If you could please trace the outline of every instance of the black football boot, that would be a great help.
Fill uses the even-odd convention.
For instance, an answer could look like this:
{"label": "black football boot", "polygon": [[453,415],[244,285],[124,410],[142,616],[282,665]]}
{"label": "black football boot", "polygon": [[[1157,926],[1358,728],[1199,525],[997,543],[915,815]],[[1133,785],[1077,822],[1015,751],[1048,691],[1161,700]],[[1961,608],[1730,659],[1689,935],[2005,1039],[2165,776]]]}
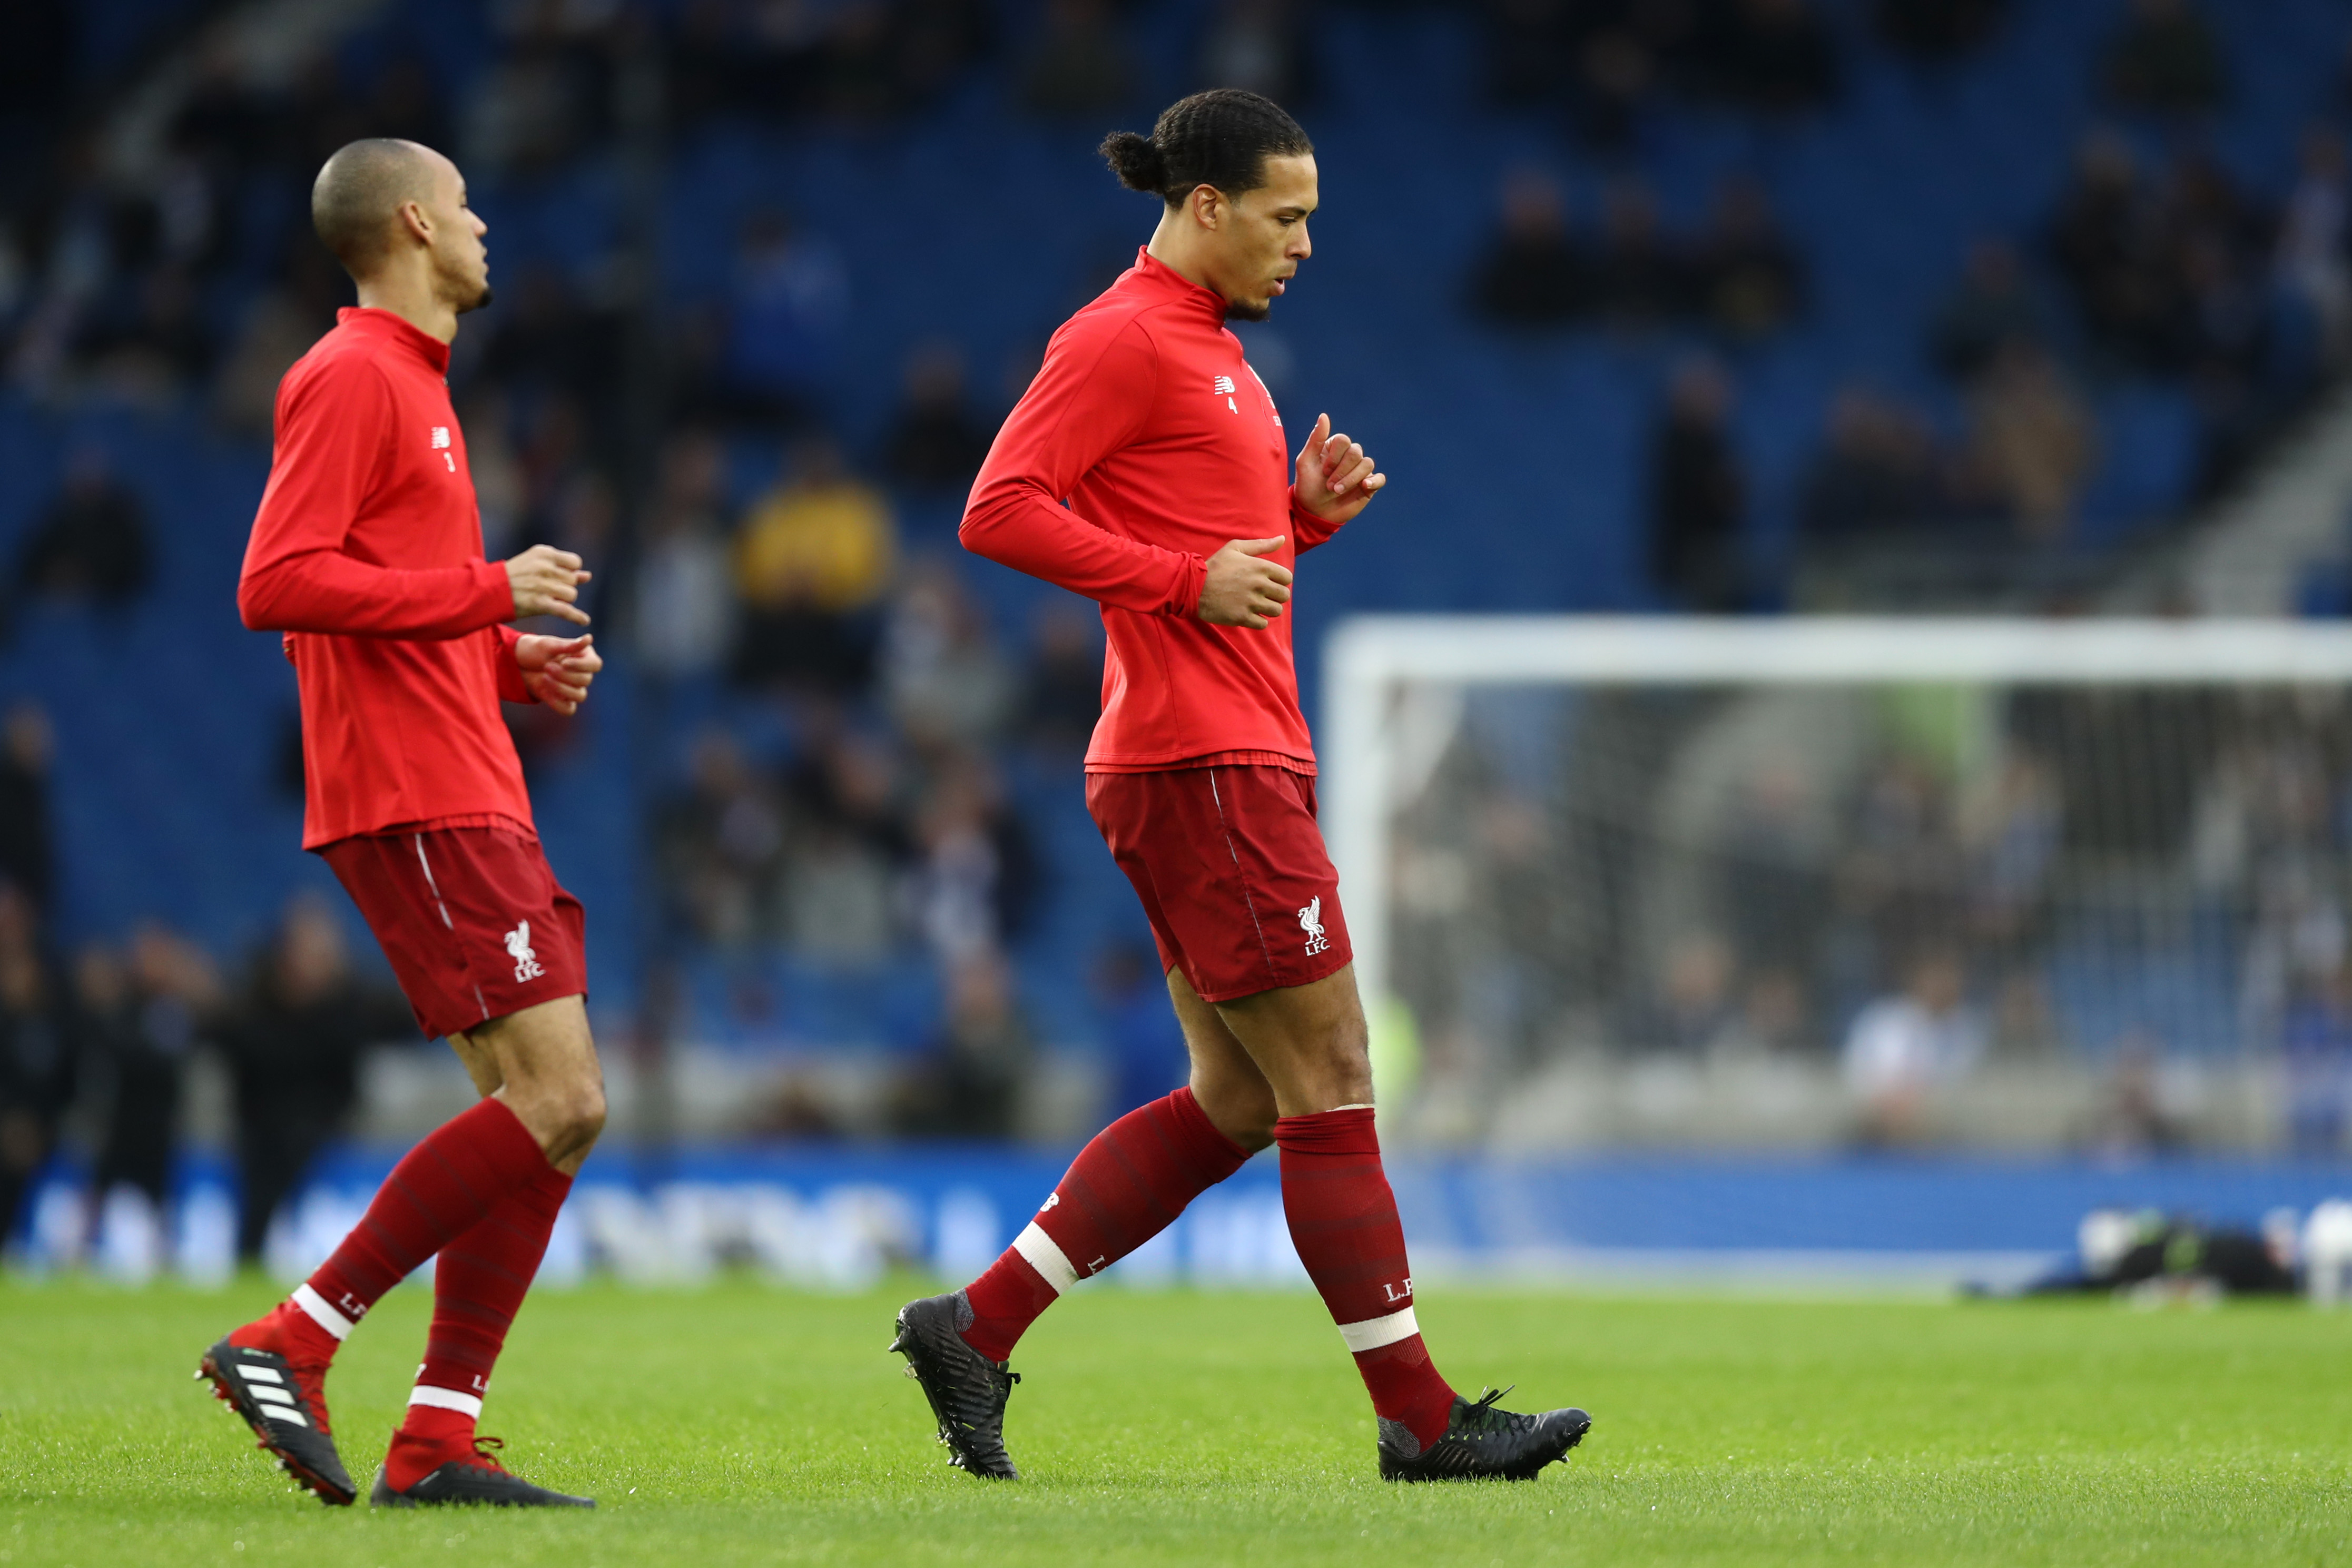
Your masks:
{"label": "black football boot", "polygon": [[518,1507],[596,1508],[593,1499],[560,1493],[526,1481],[507,1471],[492,1452],[504,1445],[495,1437],[476,1437],[473,1456],[444,1463],[402,1492],[391,1488],[385,1468],[379,1466],[369,1496],[370,1506],[380,1508],[459,1505]]}
{"label": "black football boot", "polygon": [[1402,1481],[1489,1479],[1531,1480],[1544,1466],[1563,1458],[1589,1430],[1592,1418],[1582,1409],[1569,1408],[1531,1415],[1512,1414],[1496,1407],[1507,1390],[1488,1392],[1474,1404],[1455,1396],[1445,1434],[1424,1449],[1404,1425],[1382,1417],[1379,1422],[1378,1448],[1381,1479]]}
{"label": "black football boot", "polygon": [[356,1490],[332,1442],[322,1389],[324,1366],[297,1365],[274,1350],[234,1345],[226,1335],[205,1354],[195,1376],[211,1381],[215,1395],[248,1425],[263,1450],[272,1455],[293,1479],[329,1505],[348,1506],[355,1500]]}
{"label": "black football boot", "polygon": [[936,1415],[939,1440],[950,1450],[950,1464],[980,1478],[1017,1479],[1019,1472],[1006,1452],[1003,1438],[1003,1416],[1012,1388],[1020,1377],[971,1347],[960,1335],[972,1322],[972,1310],[964,1291],[909,1301],[896,1316],[896,1336],[887,1349],[908,1357],[907,1375],[919,1382]]}

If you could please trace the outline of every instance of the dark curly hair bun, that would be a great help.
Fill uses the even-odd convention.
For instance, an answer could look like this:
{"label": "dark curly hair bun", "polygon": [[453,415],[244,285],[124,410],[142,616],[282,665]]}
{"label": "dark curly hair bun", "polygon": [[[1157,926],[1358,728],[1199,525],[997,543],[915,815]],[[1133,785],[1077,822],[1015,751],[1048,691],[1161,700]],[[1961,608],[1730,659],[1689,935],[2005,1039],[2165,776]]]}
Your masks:
{"label": "dark curly hair bun", "polygon": [[1116,131],[1108,136],[1099,148],[1102,155],[1126,188],[1158,194],[1167,183],[1167,164],[1161,152],[1150,138],[1132,131]]}
{"label": "dark curly hair bun", "polygon": [[1307,155],[1314,146],[1297,122],[1277,104],[1260,95],[1241,89],[1221,89],[1191,95],[1162,111],[1150,138],[1129,131],[1113,132],[1101,143],[1101,153],[1126,187],[1157,193],[1170,205],[1181,204],[1199,185],[1208,184],[1232,196],[1263,185],[1265,162],[1270,157]]}

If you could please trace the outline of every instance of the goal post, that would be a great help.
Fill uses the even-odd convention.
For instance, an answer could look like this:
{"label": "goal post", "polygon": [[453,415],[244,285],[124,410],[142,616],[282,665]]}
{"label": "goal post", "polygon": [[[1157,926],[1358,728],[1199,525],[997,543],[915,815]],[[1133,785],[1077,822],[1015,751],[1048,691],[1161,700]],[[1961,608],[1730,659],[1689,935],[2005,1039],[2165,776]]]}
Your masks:
{"label": "goal post", "polygon": [[[1803,851],[1786,867],[1787,924],[1832,923],[1869,874],[1871,767],[1907,750],[1934,754],[1920,769],[1953,820],[1968,815],[1970,797],[2027,793],[2039,806],[1991,807],[1993,843],[1954,849],[1944,915],[1990,927],[1986,888],[2030,874],[2034,909],[1990,943],[2004,966],[2032,967],[2092,998],[2087,1017],[2119,1018],[2156,1004],[2127,998],[2099,1013],[2099,987],[2136,985],[2191,948],[2235,970],[2265,919],[2305,923],[2281,937],[2295,964],[2343,959],[2352,808],[2352,628],[2252,621],[1366,615],[1334,626],[1322,650],[1324,818],[1368,1008],[1404,1001],[1423,1030],[1433,1021],[1402,969],[1438,962],[1408,926],[1442,936],[1519,871],[1517,924],[1545,926],[1522,944],[1523,968],[1546,969],[1548,939],[1622,925],[1614,978],[1564,955],[1544,1005],[1601,1035],[1622,1034],[1632,993],[1655,981],[1676,930],[1721,927],[1720,888],[1753,884],[1737,915],[1769,934],[1773,882],[1724,847],[1738,793],[1768,769],[1811,790]],[[1461,824],[1496,798],[1463,779],[1518,767],[1524,818],[1485,847],[1460,848]],[[1832,1044],[1853,1012],[1806,974],[1817,1044]],[[2328,819],[2280,829],[2262,791],[2296,789],[2326,798],[2294,806]],[[2267,909],[2260,877],[2294,874],[2307,882],[2301,913]],[[2209,1017],[2159,1040],[2165,1048],[2209,1051],[2231,1043]],[[2305,831],[2299,867],[2274,844],[2216,841]],[[2214,894],[2206,861],[2231,852],[2242,882]],[[1567,841],[1611,839],[1608,877]],[[1422,853],[1413,833],[1457,849]],[[1805,963],[1828,962],[1809,933]],[[1846,976],[1848,991],[1886,982]]]}

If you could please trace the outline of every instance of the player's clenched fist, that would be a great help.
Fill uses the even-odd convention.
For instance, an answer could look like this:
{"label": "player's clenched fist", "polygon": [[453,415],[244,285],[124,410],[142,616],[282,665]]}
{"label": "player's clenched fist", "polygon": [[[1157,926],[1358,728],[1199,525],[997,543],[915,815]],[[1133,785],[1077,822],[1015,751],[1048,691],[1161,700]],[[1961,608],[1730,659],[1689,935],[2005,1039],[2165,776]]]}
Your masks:
{"label": "player's clenched fist", "polygon": [[1360,444],[1332,431],[1329,414],[1321,414],[1297,459],[1295,493],[1302,507],[1327,522],[1341,525],[1352,519],[1388,482]]}
{"label": "player's clenched fist", "polygon": [[529,689],[541,704],[569,716],[587,696],[590,684],[603,664],[589,635],[568,639],[526,633],[516,643],[515,657]]}
{"label": "player's clenched fist", "polygon": [[504,563],[513,593],[515,619],[551,614],[581,625],[589,624],[590,617],[576,606],[580,585],[590,580],[593,574],[583,569],[581,556],[541,544],[530,548]]}
{"label": "player's clenched fist", "polygon": [[1285,536],[1265,538],[1231,541],[1207,559],[1204,584],[1196,613],[1206,623],[1263,629],[1277,617],[1291,595],[1292,571],[1277,563],[1261,559],[1287,542]]}

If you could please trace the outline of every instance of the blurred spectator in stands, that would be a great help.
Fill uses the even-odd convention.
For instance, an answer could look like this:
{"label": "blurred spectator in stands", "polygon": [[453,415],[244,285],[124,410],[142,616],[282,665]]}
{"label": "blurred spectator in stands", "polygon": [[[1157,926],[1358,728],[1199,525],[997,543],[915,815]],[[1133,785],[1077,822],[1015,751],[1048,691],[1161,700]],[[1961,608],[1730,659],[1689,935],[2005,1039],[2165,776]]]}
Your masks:
{"label": "blurred spectator in stands", "polygon": [[1570,120],[1582,142],[1602,153],[1622,153],[1633,147],[1640,136],[1661,76],[1656,52],[1635,26],[1604,27],[1589,34],[1577,51]]}
{"label": "blurred spectator in stands", "polygon": [[653,858],[679,921],[705,940],[724,945],[740,944],[754,936],[770,904],[784,844],[784,821],[774,789],[751,766],[732,737],[715,728],[704,731],[692,745],[688,785],[656,803],[653,815]]}
{"label": "blurred spectator in stands", "polygon": [[202,382],[211,368],[215,349],[189,278],[179,267],[166,264],[151,267],[121,313],[95,321],[76,348],[97,383],[127,401],[159,403]]}
{"label": "blurred spectator in stands", "polygon": [[52,913],[55,889],[55,852],[49,782],[55,746],[54,732],[45,709],[32,699],[21,699],[12,706],[0,727],[0,884],[10,886],[30,902],[37,916]]}
{"label": "blurred spectator in stands", "polygon": [[875,635],[872,611],[890,581],[897,558],[897,521],[881,494],[849,473],[835,441],[823,435],[805,438],[794,446],[786,478],[753,507],[736,541],[736,583],[742,613],[733,667],[739,680],[773,683],[837,695],[862,689],[872,674]]}
{"label": "blurred spectator in stands", "polygon": [[985,613],[951,562],[927,557],[912,565],[887,612],[880,652],[880,691],[891,717],[919,750],[986,745],[994,739],[1011,716],[1017,692],[1013,673],[995,644]]}
{"label": "blurred spectator in stands", "polygon": [[735,608],[727,544],[726,453],[723,444],[708,432],[689,429],[671,437],[663,452],[661,486],[650,514],[635,580],[635,646],[646,670],[664,677],[693,677],[719,670],[733,638]]}
{"label": "blurred spectator in stands", "polygon": [[1746,598],[1742,533],[1747,504],[1745,477],[1726,428],[1733,397],[1729,379],[1715,361],[1699,358],[1685,363],[1675,375],[1663,415],[1651,436],[1649,456],[1649,560],[1653,584],[1662,595],[1684,608],[1716,614],[1738,610]]}
{"label": "blurred spectator in stands", "polygon": [[1198,72],[1201,89],[1231,88],[1253,91],[1295,109],[1311,99],[1313,58],[1301,5],[1296,0],[1220,0],[1209,19],[1200,45]]}
{"label": "blurred spectator in stands", "polygon": [[733,0],[687,0],[680,7],[664,54],[667,75],[665,103],[674,125],[681,131],[694,131],[709,120],[751,106],[757,83],[771,90],[783,86],[775,75],[758,72],[754,42],[739,30]]}
{"label": "blurred spectator in stands", "polygon": [[271,1218],[295,1191],[321,1150],[345,1132],[357,1100],[359,1055],[368,1044],[414,1040],[414,1019],[397,993],[362,983],[352,969],[342,921],[318,894],[304,893],[290,899],[269,942],[255,955],[245,986],[206,1021],[205,1033],[226,1052],[234,1085],[240,1197],[236,1255],[248,1262],[259,1260]]}
{"label": "blurred spectator in stands", "polygon": [[847,965],[869,963],[886,956],[898,934],[895,884],[908,850],[899,808],[897,760],[883,742],[832,726],[818,734],[788,780],[791,824],[780,890],[781,933],[793,950],[806,956]]}
{"label": "blurred spectator in stands", "polygon": [[1655,992],[1633,1027],[1633,1042],[1643,1048],[1695,1054],[1706,1051],[1733,1018],[1734,960],[1727,946],[1711,932],[1686,934],[1670,945],[1656,981]]}
{"label": "blurred spectator in stands", "polygon": [[970,486],[990,448],[992,434],[972,413],[968,402],[965,363],[961,351],[947,340],[934,340],[919,345],[908,358],[902,402],[885,447],[885,469],[889,478],[919,492],[961,490]]}
{"label": "blurred spectator in stands", "polygon": [[492,18],[508,36],[504,50],[494,56],[491,68],[467,99],[471,120],[465,129],[465,162],[484,172],[509,170],[526,175],[542,174],[570,159],[606,129],[612,99],[613,37],[621,18],[621,8],[538,1],[492,9]]}
{"label": "blurred spectator in stands", "polygon": [[1099,618],[1070,601],[1049,601],[1041,606],[1033,621],[1031,654],[1024,678],[1021,710],[1023,729],[1032,743],[1056,752],[1085,752],[1100,716],[1104,667],[1104,639]]}
{"label": "blurred spectator in stands", "polygon": [[509,303],[504,289],[476,371],[509,390],[562,392],[602,413],[614,390],[618,366],[614,350],[622,329],[613,312],[588,309],[563,272],[544,260],[523,265]]}
{"label": "blurred spectator in stands", "polygon": [[2095,1105],[2070,1131],[2069,1140],[2079,1151],[2105,1159],[2136,1159],[2179,1152],[2189,1145],[2188,1130],[2164,1106],[2158,1041],[2143,1031],[2134,1031],[2115,1047]]}
{"label": "blurred spectator in stands", "polygon": [[1024,825],[1005,805],[997,781],[983,758],[966,751],[943,759],[916,815],[914,837],[915,861],[910,896],[917,926],[934,952],[949,965],[1001,949],[1023,926],[1036,887],[1036,864]]}
{"label": "blurred spectator in stands", "polygon": [[1002,960],[990,952],[962,959],[950,969],[946,1011],[940,1035],[898,1088],[893,1120],[897,1131],[912,1136],[1002,1140],[1016,1132],[1023,1087],[1032,1064],[1033,1045],[1013,994],[1012,977]]}
{"label": "blurred spectator in stands", "polygon": [[2094,131],[2078,147],[2073,182],[2062,197],[2050,235],[2054,257],[2095,346],[2131,368],[2162,371],[2171,363],[2181,305],[2174,260],[2163,217],[2146,190],[2129,146],[2110,131]]}
{"label": "blurred spectator in stands", "polygon": [[[0,52],[0,127],[6,127],[14,157],[36,158],[61,121],[77,80],[78,7],[71,0],[15,0],[8,9],[8,49]],[[5,1216],[0,1216],[0,1237],[5,1237]]]}
{"label": "blurred spectator in stands", "polygon": [[727,387],[744,416],[793,422],[806,418],[834,361],[847,314],[849,295],[846,271],[829,245],[798,235],[782,214],[771,209],[752,213],[740,230],[726,346]]}
{"label": "blurred spectator in stands", "polygon": [[1874,0],[1871,12],[1880,37],[1891,46],[1923,61],[1947,61],[1981,44],[1998,28],[2008,9],[2008,0]]}
{"label": "blurred spectator in stands", "polygon": [[[351,287],[328,252],[306,228],[289,241],[276,271],[277,281],[248,303],[216,377],[214,391],[214,416],[230,434],[265,441],[272,435],[277,388],[285,371],[334,324],[336,309],[352,298]],[[474,424],[469,421],[466,427],[478,486],[481,467],[472,450],[478,444]]]}
{"label": "blurred spectator in stands", "polygon": [[2014,743],[1957,806],[1956,827],[1961,852],[1968,863],[1968,926],[1980,954],[1989,953],[2011,965],[2021,964],[2040,937],[2062,841],[2064,800],[2049,767],[2031,747]]}
{"label": "blurred spectator in stands", "polygon": [[2330,366],[2343,363],[2352,342],[2352,272],[2347,264],[2347,201],[2352,201],[2347,186],[2343,141],[2331,129],[2316,124],[2305,131],[2301,146],[2298,177],[2283,211],[2273,259],[2278,280],[2307,309],[2321,337],[2324,361]]}
{"label": "blurred spectator in stands", "polygon": [[1735,177],[1718,186],[1707,232],[1697,249],[1693,271],[1702,313],[1719,330],[1737,340],[1756,340],[1778,331],[1802,311],[1806,295],[1805,267],[1781,229],[1766,188],[1753,178]]}
{"label": "blurred spectator in stands", "polygon": [[1782,974],[1801,985],[1815,969],[1829,904],[1828,852],[1816,821],[1805,773],[1786,757],[1763,759],[1741,783],[1726,825],[1719,898],[1738,968],[1750,975]]}
{"label": "blurred spectator in stands", "polygon": [[1836,546],[1932,521],[1940,514],[1937,453],[1925,423],[1915,413],[1866,387],[1851,384],[1839,392],[1827,413],[1823,442],[1804,476],[1799,504],[1799,524],[1807,544]]}
{"label": "blurred spectator in stands", "polygon": [[2030,284],[2014,247],[2000,238],[1980,238],[1971,246],[1962,276],[1936,308],[1928,334],[1928,354],[1938,370],[1957,382],[1969,382],[1989,366],[2002,344],[2014,339],[2045,344],[2051,336],[2048,317]]}
{"label": "blurred spectator in stands", "polygon": [[893,8],[897,72],[903,93],[912,104],[927,103],[946,89],[969,65],[992,54],[995,44],[993,13],[984,0],[898,0]]}
{"label": "blurred spectator in stands", "polygon": [[1486,0],[1486,80],[1489,98],[1496,103],[1512,106],[1552,99],[1565,78],[1578,34],[1571,0]]}
{"label": "blurred spectator in stands", "polygon": [[2188,0],[2131,0],[2128,16],[2106,44],[2101,62],[2102,85],[2108,98],[2123,108],[2158,113],[2184,114],[2217,109],[2227,93],[2227,73],[2218,40],[2201,13]]}
{"label": "blurred spectator in stands", "polygon": [[37,915],[30,901],[13,885],[0,882],[0,1248],[14,1232],[33,1183],[56,1145],[58,1124],[76,1087],[75,1025],[68,998],[46,951]]}
{"label": "blurred spectator in stands", "polygon": [[818,43],[809,61],[804,90],[807,106],[821,116],[847,124],[868,124],[887,120],[902,107],[903,99],[892,6],[887,0],[847,0],[830,8]]}
{"label": "blurred spectator in stands", "polygon": [[1827,26],[1809,0],[1729,0],[1714,9],[1710,24],[1704,27],[1701,47],[1706,78],[1716,92],[1745,108],[1781,115],[1818,107],[1836,97],[1841,80],[1837,49]]}
{"label": "blurred spectator in stands", "polygon": [[18,581],[27,594],[123,602],[144,591],[152,572],[145,508],[135,494],[113,478],[105,453],[94,445],[79,448],[69,460],[63,486],[44,513],[19,559]]}
{"label": "blurred spectator in stands", "polygon": [[1474,274],[1469,296],[1474,310],[1490,321],[1515,326],[1553,326],[1570,321],[1588,308],[1587,260],[1570,232],[1565,193],[1556,178],[1538,169],[1522,169],[1510,174],[1504,186],[1501,226]]}
{"label": "blurred spectator in stands", "polygon": [[2025,539],[2044,544],[2058,539],[2073,522],[2078,497],[2099,462],[2099,437],[2093,415],[2048,351],[2029,343],[2015,340],[2000,349],[1969,395],[1969,437],[1973,457]]}
{"label": "blurred spectator in stands", "polygon": [[1958,952],[1937,946],[1914,956],[1906,967],[1903,989],[1868,1004],[1853,1019],[1843,1051],[1843,1074],[1857,1109],[1856,1140],[1866,1146],[1895,1146],[1917,1143],[1927,1134],[1935,1094],[1970,1072],[1985,1052],[1984,1023],[1965,1002],[1965,967]]}
{"label": "blurred spectator in stands", "polygon": [[386,61],[378,73],[366,99],[367,135],[406,139],[440,151],[456,145],[436,78],[425,57],[415,52],[401,52]]}
{"label": "blurred spectator in stands", "polygon": [[[126,960],[100,946],[86,950],[76,968],[79,999],[88,1031],[84,1052],[101,1085],[102,1112],[91,1186],[100,1202],[100,1230],[126,1229],[131,1237],[160,1239],[186,1071],[196,1040],[197,1018],[217,997],[217,979],[207,958],[187,940],[152,922],[133,933]],[[133,1273],[152,1271],[152,1255],[135,1260]]]}
{"label": "blurred spectator in stands", "polygon": [[1601,237],[1590,284],[1593,305],[1609,323],[1622,328],[1639,329],[1653,326],[1684,310],[1690,295],[1688,272],[1664,232],[1654,193],[1646,183],[1630,176],[1613,183],[1604,199]]}
{"label": "blurred spectator in stands", "polygon": [[1048,0],[1043,33],[1019,76],[1018,96],[1026,108],[1042,114],[1061,116],[1107,112],[1123,107],[1133,98],[1139,72],[1118,26],[1116,13],[1107,0]]}
{"label": "blurred spectator in stands", "polygon": [[1841,857],[1832,873],[1841,945],[1892,969],[1892,957],[1948,941],[1962,916],[1960,853],[1954,838],[1948,793],[1941,779],[1918,758],[1899,750],[1878,759],[1846,808]]}
{"label": "blurred spectator in stands", "polygon": [[1110,1103],[1105,1109],[1114,1117],[1162,1098],[1190,1081],[1190,1057],[1182,1030],[1170,1003],[1170,993],[1154,948],[1147,944],[1119,941],[1103,948],[1094,961],[1092,976],[1096,1004],[1103,1026],[1111,1079]]}
{"label": "blurred spectator in stands", "polygon": [[2285,1079],[2285,1116],[2290,1152],[2306,1158],[2331,1158],[2344,1153],[2347,1110],[2352,1110],[2352,975],[2340,961],[2298,988],[2281,1022],[2280,1040]]}

